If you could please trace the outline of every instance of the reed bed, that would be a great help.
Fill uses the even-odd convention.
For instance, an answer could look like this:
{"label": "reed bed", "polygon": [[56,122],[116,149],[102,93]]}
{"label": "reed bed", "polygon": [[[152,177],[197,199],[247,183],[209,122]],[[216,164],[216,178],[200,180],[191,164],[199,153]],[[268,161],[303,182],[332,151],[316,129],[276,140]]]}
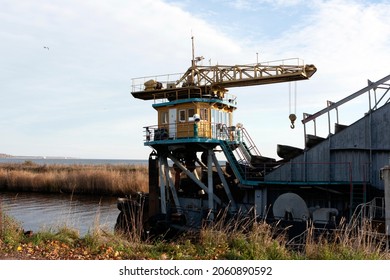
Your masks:
{"label": "reed bed", "polygon": [[139,165],[59,165],[55,164],[51,165],[41,165],[29,162],[14,164],[0,164],[0,191],[22,191],[37,192],[60,193],[86,194],[97,195],[127,195],[139,192],[147,192],[148,188],[148,170],[147,166]]}

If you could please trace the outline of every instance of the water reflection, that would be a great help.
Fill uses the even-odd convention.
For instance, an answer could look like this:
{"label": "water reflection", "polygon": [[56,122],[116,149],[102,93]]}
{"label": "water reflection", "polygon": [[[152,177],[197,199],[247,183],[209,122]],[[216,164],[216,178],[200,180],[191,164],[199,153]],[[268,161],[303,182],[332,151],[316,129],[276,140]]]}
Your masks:
{"label": "water reflection", "polygon": [[81,237],[82,236],[98,227],[102,228],[107,231],[112,232],[119,212],[116,205],[116,197],[95,197],[64,194],[49,194],[27,193],[0,193],[0,205],[6,214],[14,218],[21,223],[24,230],[31,230],[35,232],[42,230],[55,230],[59,227],[65,226],[79,231]]}

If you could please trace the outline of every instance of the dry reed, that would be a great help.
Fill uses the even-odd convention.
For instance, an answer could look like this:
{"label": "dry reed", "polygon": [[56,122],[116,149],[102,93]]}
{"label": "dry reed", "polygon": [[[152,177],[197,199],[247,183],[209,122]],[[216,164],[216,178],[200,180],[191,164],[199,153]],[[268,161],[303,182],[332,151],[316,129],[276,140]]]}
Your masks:
{"label": "dry reed", "polygon": [[221,219],[202,228],[199,238],[199,243],[204,247],[204,256],[216,259],[286,259],[290,258],[290,253],[286,247],[285,233],[280,233],[276,234],[276,228],[268,224],[264,221],[258,221],[250,215],[240,213],[236,216],[231,218],[227,217],[226,213],[222,213]]}
{"label": "dry reed", "polygon": [[374,229],[369,221],[359,221],[353,220],[347,224],[344,219],[337,228],[332,230],[328,230],[316,228],[312,225],[309,225],[306,231],[299,236],[288,242],[288,248],[298,249],[300,255],[305,259],[320,259],[324,260],[345,259],[389,259],[388,241],[386,236]]}
{"label": "dry reed", "polygon": [[7,191],[55,192],[86,194],[125,195],[132,194],[138,192],[147,192],[148,188],[148,170],[146,166],[138,165],[40,165],[29,162],[21,164],[0,164],[0,190]]}

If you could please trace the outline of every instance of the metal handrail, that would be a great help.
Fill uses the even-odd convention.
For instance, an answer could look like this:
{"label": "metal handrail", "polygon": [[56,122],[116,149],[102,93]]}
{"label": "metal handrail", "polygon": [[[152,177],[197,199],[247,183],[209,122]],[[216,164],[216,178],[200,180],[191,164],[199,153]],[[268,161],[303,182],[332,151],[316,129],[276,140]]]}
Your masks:
{"label": "metal handrail", "polygon": [[[289,170],[290,176],[289,182],[312,183],[316,182],[321,183],[348,183],[350,186],[352,183],[352,177],[351,162],[297,162],[291,161],[289,162],[284,162],[282,166],[290,166]],[[329,175],[324,174],[323,178],[319,181],[317,175],[315,175],[316,180],[311,179],[308,175],[306,171],[306,166],[322,166],[337,167],[338,174],[344,173],[343,177],[340,176],[339,180],[330,179]],[[278,177],[287,175],[285,173],[277,175],[274,171],[271,178],[266,177],[264,181],[267,182],[275,182],[282,181],[282,179]],[[341,169],[344,172],[340,172]],[[333,169],[336,170],[336,168]]]}
{"label": "metal handrail", "polygon": [[[199,134],[195,136],[193,122],[182,122],[168,123],[160,125],[152,125],[143,127],[144,142],[157,141],[171,139],[175,139],[182,138],[180,139],[201,138],[206,138],[218,140],[225,140],[234,142],[237,141],[236,130],[221,123],[201,122],[197,123]],[[169,136],[169,128],[175,125],[176,129],[176,136]],[[212,130],[216,130],[213,132]]]}
{"label": "metal handrail", "polygon": [[261,156],[261,154],[257,147],[255,143],[252,139],[247,131],[243,126],[239,131],[241,130],[243,138],[242,141],[243,142],[248,145],[249,144],[248,150],[249,152],[254,151],[254,154],[251,153],[251,155],[254,155]]}
{"label": "metal handrail", "polygon": [[357,220],[360,224],[361,223],[365,220],[369,220],[370,221],[372,220],[379,215],[380,213],[379,218],[384,218],[385,216],[385,204],[384,197],[376,197],[371,200],[371,201],[357,205],[352,215],[349,224],[356,223]]}
{"label": "metal handrail", "polygon": [[191,77],[191,80],[195,78],[192,82],[193,86],[210,86],[216,84],[222,84],[226,87],[233,86],[238,82],[256,79],[260,77],[276,77],[287,74],[304,73],[305,71],[305,66],[303,60],[299,58],[290,58],[286,59],[257,63],[234,65],[218,65],[208,66],[196,65],[190,68],[184,73],[178,73],[132,78],[132,92],[143,91],[145,82],[152,80],[160,83],[163,88],[180,87],[180,83],[187,83],[188,78]]}

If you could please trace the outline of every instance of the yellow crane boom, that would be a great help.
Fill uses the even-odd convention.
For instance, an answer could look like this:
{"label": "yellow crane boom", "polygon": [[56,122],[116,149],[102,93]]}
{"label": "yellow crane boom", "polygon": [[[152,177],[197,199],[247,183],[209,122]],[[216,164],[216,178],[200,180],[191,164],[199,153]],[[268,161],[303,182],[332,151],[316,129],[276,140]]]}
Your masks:
{"label": "yellow crane boom", "polygon": [[[133,79],[132,93],[134,97],[146,100],[151,99],[165,98],[171,93],[185,92],[191,89],[198,88],[200,93],[207,94],[211,90],[225,90],[231,87],[240,87],[303,80],[308,79],[316,72],[317,68],[313,64],[305,65],[299,58],[269,62],[244,65],[236,65],[232,66],[226,65],[204,66],[199,66],[193,61],[192,66],[183,74],[173,74],[150,77],[152,76]],[[173,77],[179,77],[173,81]]]}

